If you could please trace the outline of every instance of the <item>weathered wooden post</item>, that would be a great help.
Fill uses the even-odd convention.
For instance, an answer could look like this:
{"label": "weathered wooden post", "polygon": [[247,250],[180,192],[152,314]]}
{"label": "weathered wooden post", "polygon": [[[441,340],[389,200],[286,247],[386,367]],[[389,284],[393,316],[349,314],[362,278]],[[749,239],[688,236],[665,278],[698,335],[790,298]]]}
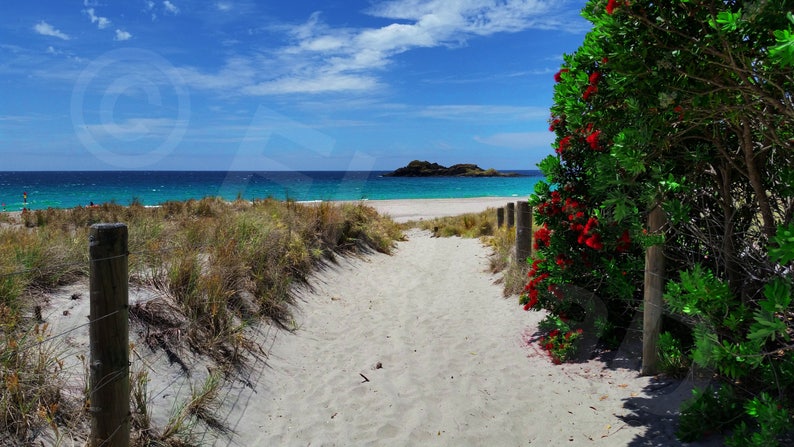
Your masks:
{"label": "weathered wooden post", "polygon": [[525,262],[527,258],[531,257],[532,243],[532,216],[531,209],[527,201],[517,201],[516,224],[516,261],[520,263]]}
{"label": "weathered wooden post", "polygon": [[511,202],[509,202],[506,207],[507,228],[511,228],[514,227],[515,223],[515,203]]}
{"label": "weathered wooden post", "polygon": [[[643,337],[643,350],[641,375],[655,375],[658,371],[658,353],[657,346],[660,332],[663,307],[664,277],[664,267],[665,261],[663,249],[663,243],[646,248],[644,285]],[[666,215],[658,203],[652,210],[648,217],[648,234],[653,235],[659,235],[666,223]]]}
{"label": "weathered wooden post", "polygon": [[505,211],[504,207],[500,207],[498,208],[497,209],[497,228],[501,228],[504,224]]}
{"label": "weathered wooden post", "polygon": [[130,427],[129,378],[128,293],[128,231],[126,225],[119,223],[109,224],[96,224],[91,226],[89,238],[90,266],[90,377],[89,406],[92,417],[89,447],[109,446],[129,447]]}

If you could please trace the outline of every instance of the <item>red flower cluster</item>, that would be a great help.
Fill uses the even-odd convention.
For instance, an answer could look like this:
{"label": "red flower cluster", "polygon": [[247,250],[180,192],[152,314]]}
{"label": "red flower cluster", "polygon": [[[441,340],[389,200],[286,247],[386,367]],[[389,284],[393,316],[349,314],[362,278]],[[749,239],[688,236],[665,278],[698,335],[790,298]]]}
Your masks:
{"label": "red flower cluster", "polygon": [[557,127],[561,124],[562,124],[562,119],[554,117],[552,117],[552,121],[550,122],[549,131],[553,132],[554,131],[555,131]]}
{"label": "red flower cluster", "polygon": [[581,329],[569,330],[563,333],[560,329],[552,329],[548,335],[539,339],[539,343],[542,348],[547,351],[551,359],[554,364],[559,364],[570,359],[576,349],[575,344],[576,339],[582,336],[583,330]]}
{"label": "red flower cluster", "polygon": [[560,139],[558,147],[556,150],[556,154],[561,154],[570,147],[571,141],[571,136],[569,135],[564,137]]}
{"label": "red flower cluster", "polygon": [[601,130],[596,130],[585,138],[586,141],[593,150],[598,151],[603,149],[599,142],[599,137],[601,133]]}
{"label": "red flower cluster", "polygon": [[546,224],[545,224],[536,231],[535,230],[534,237],[535,241],[532,247],[536,250],[540,249],[542,245],[543,246],[548,247],[550,243],[551,232],[548,228]]}
{"label": "red flower cluster", "polygon": [[598,71],[594,71],[589,77],[589,84],[582,96],[585,101],[588,101],[590,97],[594,94],[598,92],[598,88],[597,85],[601,77],[601,75]]}
{"label": "red flower cluster", "polygon": [[551,202],[542,202],[538,204],[537,212],[542,215],[550,216],[554,216],[562,212],[562,208],[560,205],[562,201],[559,191],[553,191],[551,194]]}
{"label": "red flower cluster", "polygon": [[569,227],[573,232],[578,232],[577,243],[581,244],[596,250],[600,250],[604,248],[601,238],[601,234],[594,232],[599,223],[596,217],[590,217],[583,225],[582,221],[585,215],[583,209],[578,201],[568,198],[563,209],[568,213]]}
{"label": "red flower cluster", "polygon": [[563,79],[561,78],[562,74],[562,73],[566,73],[570,71],[570,70],[566,68],[561,68],[556,74],[555,72],[554,78],[555,82],[559,83]]}
{"label": "red flower cluster", "polygon": [[555,260],[556,264],[563,270],[567,267],[573,264],[574,261],[563,254],[558,254]]}
{"label": "red flower cluster", "polygon": [[527,311],[533,308],[538,302],[538,284],[550,276],[548,273],[543,273],[538,275],[539,266],[544,261],[540,259],[536,259],[532,264],[527,276],[531,278],[528,284],[525,286],[524,291],[528,295],[529,299],[524,306],[524,310]]}
{"label": "red flower cluster", "polygon": [[628,230],[624,230],[624,231],[618,240],[616,247],[616,251],[620,253],[627,251],[631,245],[631,239]]}
{"label": "red flower cluster", "polygon": [[[620,5],[617,0],[609,0],[606,6],[606,12],[611,15],[614,11],[615,8]],[[629,6],[629,2],[628,0],[622,3],[626,6]]]}

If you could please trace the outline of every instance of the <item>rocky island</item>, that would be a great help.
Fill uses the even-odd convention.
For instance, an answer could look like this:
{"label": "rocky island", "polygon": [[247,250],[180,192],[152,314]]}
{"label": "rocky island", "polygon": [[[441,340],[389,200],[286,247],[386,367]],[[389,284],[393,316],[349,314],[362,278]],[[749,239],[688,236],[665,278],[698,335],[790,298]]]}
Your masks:
{"label": "rocky island", "polygon": [[434,176],[461,177],[516,177],[522,175],[517,173],[503,173],[491,168],[486,170],[481,168],[475,164],[457,164],[447,167],[426,161],[413,160],[408,165],[383,175],[389,177],[430,177]]}

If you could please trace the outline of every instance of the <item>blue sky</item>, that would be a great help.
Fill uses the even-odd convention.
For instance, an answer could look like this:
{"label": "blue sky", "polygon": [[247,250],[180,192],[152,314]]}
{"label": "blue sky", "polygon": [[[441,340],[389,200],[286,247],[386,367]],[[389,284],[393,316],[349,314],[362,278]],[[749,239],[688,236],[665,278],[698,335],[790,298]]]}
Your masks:
{"label": "blue sky", "polygon": [[367,170],[394,169],[416,158],[448,164],[469,162],[500,169],[536,169],[535,164],[552,151],[548,120],[554,81],[563,54],[576,51],[589,26],[578,14],[585,0],[341,0],[309,1],[197,0],[55,1],[30,0],[4,3],[0,31],[0,170]]}

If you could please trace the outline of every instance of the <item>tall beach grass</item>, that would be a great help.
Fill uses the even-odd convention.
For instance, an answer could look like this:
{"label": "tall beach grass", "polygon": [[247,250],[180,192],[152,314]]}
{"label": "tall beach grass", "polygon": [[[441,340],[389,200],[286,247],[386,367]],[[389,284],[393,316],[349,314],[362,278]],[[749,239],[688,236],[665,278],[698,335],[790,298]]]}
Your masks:
{"label": "tall beach grass", "polygon": [[88,273],[88,231],[91,224],[102,222],[125,222],[129,230],[129,268],[131,285],[152,289],[155,298],[130,306],[131,323],[146,328],[148,345],[174,355],[187,349],[210,359],[216,366],[210,382],[196,392],[165,428],[151,427],[146,407],[146,373],[133,373],[134,445],[184,445],[189,437],[184,433],[189,419],[200,420],[211,427],[212,415],[207,413],[221,377],[232,377],[246,368],[247,359],[263,351],[244,329],[263,319],[288,328],[295,284],[305,283],[313,268],[346,251],[371,250],[389,253],[402,235],[398,225],[363,204],[303,204],[271,200],[225,202],[217,198],[166,203],[158,207],[104,205],[88,208],[38,210],[17,215],[0,215],[0,425],[0,442],[11,445],[35,444],[40,433],[50,431],[51,438],[60,439],[65,431],[84,432],[90,403],[73,401],[64,392],[63,345],[50,335],[42,314],[46,293],[64,285],[86,280]]}

